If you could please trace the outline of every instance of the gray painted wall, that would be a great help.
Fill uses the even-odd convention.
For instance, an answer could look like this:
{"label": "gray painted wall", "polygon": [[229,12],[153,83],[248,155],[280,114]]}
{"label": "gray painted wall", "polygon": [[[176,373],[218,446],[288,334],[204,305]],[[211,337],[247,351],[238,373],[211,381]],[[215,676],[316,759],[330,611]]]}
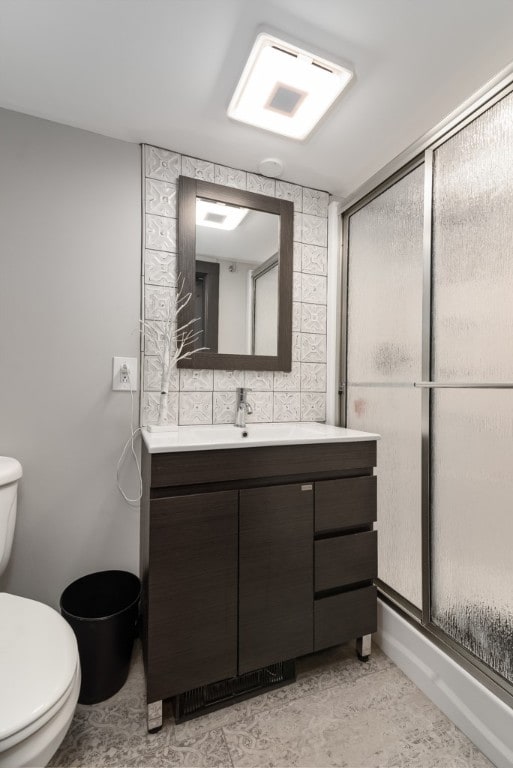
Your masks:
{"label": "gray painted wall", "polygon": [[[118,568],[138,571],[138,511],[124,502],[116,488],[116,462],[129,430],[130,394],[111,391],[111,359],[113,355],[138,356],[138,324],[140,304],[140,148],[135,145],[0,109],[0,454],[16,456],[25,468],[20,490],[17,525],[11,561],[0,588],[57,606],[61,591],[74,578],[97,569]],[[127,486],[135,496],[134,471]]]}

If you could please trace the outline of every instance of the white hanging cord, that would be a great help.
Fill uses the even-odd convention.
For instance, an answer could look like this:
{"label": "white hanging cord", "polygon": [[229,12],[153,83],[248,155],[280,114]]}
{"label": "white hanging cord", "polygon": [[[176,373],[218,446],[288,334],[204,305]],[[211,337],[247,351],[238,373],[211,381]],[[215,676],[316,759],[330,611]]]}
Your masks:
{"label": "white hanging cord", "polygon": [[[130,374],[128,366],[126,370],[130,387],[131,403],[130,430],[130,436],[124,446],[119,459],[116,472],[117,484],[118,489],[126,502],[132,505],[138,504],[142,497],[143,490],[142,477],[140,465],[135,448],[134,443],[135,438],[141,430],[140,426],[134,429],[134,396]],[[138,474],[139,482],[139,494],[137,498],[133,499],[128,497],[125,493],[121,485],[120,476],[120,470],[125,458],[126,453],[129,446],[134,459]]]}

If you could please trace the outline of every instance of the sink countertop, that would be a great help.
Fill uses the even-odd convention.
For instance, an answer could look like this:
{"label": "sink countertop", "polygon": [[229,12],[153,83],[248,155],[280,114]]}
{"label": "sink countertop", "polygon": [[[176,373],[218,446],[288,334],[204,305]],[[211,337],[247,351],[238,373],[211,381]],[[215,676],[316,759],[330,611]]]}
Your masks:
{"label": "sink countertop", "polygon": [[230,425],[180,426],[175,431],[150,433],[146,428],[142,428],[142,437],[149,453],[158,453],[213,450],[252,447],[326,443],[371,441],[379,439],[378,434],[359,431],[313,422],[287,422],[283,423],[250,423],[244,429]]}

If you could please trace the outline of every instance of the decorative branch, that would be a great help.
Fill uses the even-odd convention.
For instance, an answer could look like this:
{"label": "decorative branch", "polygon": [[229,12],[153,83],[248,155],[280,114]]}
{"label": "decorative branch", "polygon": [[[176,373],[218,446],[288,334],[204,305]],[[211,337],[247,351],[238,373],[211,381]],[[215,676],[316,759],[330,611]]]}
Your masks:
{"label": "decorative branch", "polygon": [[161,382],[159,408],[158,427],[164,427],[167,423],[167,418],[170,382],[171,376],[179,360],[190,359],[193,355],[202,350],[209,349],[205,347],[194,348],[194,344],[201,335],[202,330],[194,330],[192,326],[200,320],[195,318],[178,327],[179,317],[192,298],[192,293],[184,291],[184,280],[179,274],[175,302],[174,312],[169,302],[167,317],[162,321],[163,327],[162,332],[144,320],[140,321],[142,331],[156,349],[156,354],[161,370]]}

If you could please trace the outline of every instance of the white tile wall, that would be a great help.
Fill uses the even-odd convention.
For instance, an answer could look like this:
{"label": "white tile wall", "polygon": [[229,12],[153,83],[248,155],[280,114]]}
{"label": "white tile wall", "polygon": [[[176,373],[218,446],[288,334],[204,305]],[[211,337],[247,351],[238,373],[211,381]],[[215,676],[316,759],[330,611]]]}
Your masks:
{"label": "white tile wall", "polygon": [[171,253],[146,249],[145,254],[144,268],[147,284],[160,285],[168,286],[172,287],[176,286],[176,255]]}
{"label": "white tile wall", "polygon": [[189,369],[180,369],[180,391],[213,391],[213,370]]}
{"label": "white tile wall", "polygon": [[296,392],[300,391],[301,378],[300,367],[300,362],[293,362],[291,372],[274,372],[274,391],[283,391]]}
{"label": "white tile wall", "polygon": [[302,305],[300,301],[294,301],[293,304],[292,331],[300,331],[301,327]]}
{"label": "white tile wall", "polygon": [[177,185],[166,182],[153,179],[147,177],[145,192],[145,208],[147,213],[176,218],[177,190]]}
{"label": "white tile wall", "polygon": [[[249,388],[248,400],[253,410],[247,422],[296,421],[321,421],[325,419],[326,381],[327,216],[329,197],[327,193],[191,157],[157,147],[145,146],[142,151],[145,177],[144,224],[145,242],[143,246],[144,316],[146,321],[159,330],[174,304],[176,283],[177,183],[180,174],[292,201],[294,205],[294,270],[292,372],[217,371],[186,369],[174,372],[171,382],[167,418],[169,423],[192,424],[231,423],[234,417],[236,388],[242,386]],[[145,338],[143,377],[143,424],[154,423],[158,418],[160,380],[156,349],[149,338]]]}
{"label": "white tile wall", "polygon": [[248,173],[247,176],[247,191],[249,191],[274,197],[276,194],[276,180],[256,174]]}
{"label": "white tile wall", "polygon": [[146,177],[176,183],[178,177],[181,173],[181,157],[179,154],[160,148],[149,146],[144,146],[145,160],[145,173]]}
{"label": "white tile wall", "polygon": [[147,248],[170,252],[176,252],[176,219],[150,214],[146,214],[146,230],[145,232]]}
{"label": "white tile wall", "polygon": [[274,421],[300,421],[300,392],[274,392]]}
{"label": "white tile wall", "polygon": [[327,298],[327,278],[323,276],[308,274],[302,274],[301,289],[301,299],[303,303],[326,304]]}
{"label": "white tile wall", "polygon": [[327,275],[327,249],[323,247],[309,244],[302,244],[302,259],[301,272],[322,275]]}
{"label": "white tile wall", "polygon": [[329,197],[328,193],[312,189],[304,188],[303,191],[303,207],[302,209],[304,213],[311,214],[321,217],[327,217],[328,213],[328,207]]}
{"label": "white tile wall", "polygon": [[[158,357],[146,355],[144,361],[144,390],[147,392],[155,391],[160,393],[161,387],[161,379],[162,373]],[[179,391],[179,373],[177,369],[172,372],[169,383],[169,391]]]}
{"label": "white tile wall", "polygon": [[247,423],[262,422],[270,422],[274,420],[273,417],[273,391],[267,391],[265,392],[252,392],[248,393],[248,401],[252,409],[252,413],[247,416]]}
{"label": "white tile wall", "polygon": [[215,171],[213,163],[195,158],[187,157],[182,158],[182,175],[199,179],[204,181],[213,182],[215,181]]}
{"label": "white tile wall", "polygon": [[292,332],[292,361],[301,361],[301,333],[297,332]]}
{"label": "white tile wall", "polygon": [[326,362],[326,334],[301,333],[301,354],[300,358],[302,363],[321,362]]}
{"label": "white tile wall", "polygon": [[303,303],[301,306],[302,311],[301,318],[301,331],[307,333],[316,333],[325,334],[326,330],[327,310],[326,305],[313,304]]}
{"label": "white tile wall", "polygon": [[[145,392],[143,395],[143,412],[145,417],[144,424],[157,423],[159,416],[160,393]],[[165,419],[165,423],[174,424],[178,424],[178,407],[179,397],[178,393],[171,393],[168,397],[168,411]]]}
{"label": "white tile wall", "polygon": [[179,397],[179,425],[211,424],[213,420],[212,392],[189,392],[181,391]]}
{"label": "white tile wall", "polygon": [[301,364],[301,392],[326,392],[326,364],[320,363],[305,363],[307,362]]}
{"label": "white tile wall", "polygon": [[302,272],[293,272],[293,302],[302,302]]}
{"label": "white tile wall", "polygon": [[235,393],[236,389],[244,386],[244,371],[232,371],[214,370],[214,390],[225,392],[231,392]]}
{"label": "white tile wall", "polygon": [[325,393],[315,393],[301,392],[301,408],[300,412],[302,421],[322,421],[325,419],[326,403],[326,397]]}
{"label": "white tile wall", "polygon": [[214,177],[215,183],[240,189],[245,190],[247,189],[247,175],[245,171],[235,169],[223,166],[215,165]]}
{"label": "white tile wall", "polygon": [[302,214],[302,241],[303,243],[327,247],[327,218],[304,213]]}
{"label": "white tile wall", "polygon": [[236,393],[233,391],[213,391],[213,422],[216,424],[233,423],[236,404]]}
{"label": "white tile wall", "polygon": [[302,212],[303,187],[278,180],[276,182],[276,197],[279,198],[291,201],[294,205],[294,212]]}
{"label": "white tile wall", "polygon": [[245,371],[245,382],[244,386],[254,391],[272,391],[273,387],[273,372],[259,372]]}
{"label": "white tile wall", "polygon": [[[162,340],[164,331],[164,324],[160,321],[146,320],[146,325],[150,327],[155,330],[158,334],[159,340]],[[148,335],[145,340],[145,356],[157,355],[158,351],[150,336]],[[175,348],[169,350],[174,354]]]}
{"label": "white tile wall", "polygon": [[145,320],[157,320],[162,321],[168,319],[170,311],[172,314],[175,301],[175,293],[173,289],[169,287],[157,286],[146,283],[144,292],[145,298]]}

